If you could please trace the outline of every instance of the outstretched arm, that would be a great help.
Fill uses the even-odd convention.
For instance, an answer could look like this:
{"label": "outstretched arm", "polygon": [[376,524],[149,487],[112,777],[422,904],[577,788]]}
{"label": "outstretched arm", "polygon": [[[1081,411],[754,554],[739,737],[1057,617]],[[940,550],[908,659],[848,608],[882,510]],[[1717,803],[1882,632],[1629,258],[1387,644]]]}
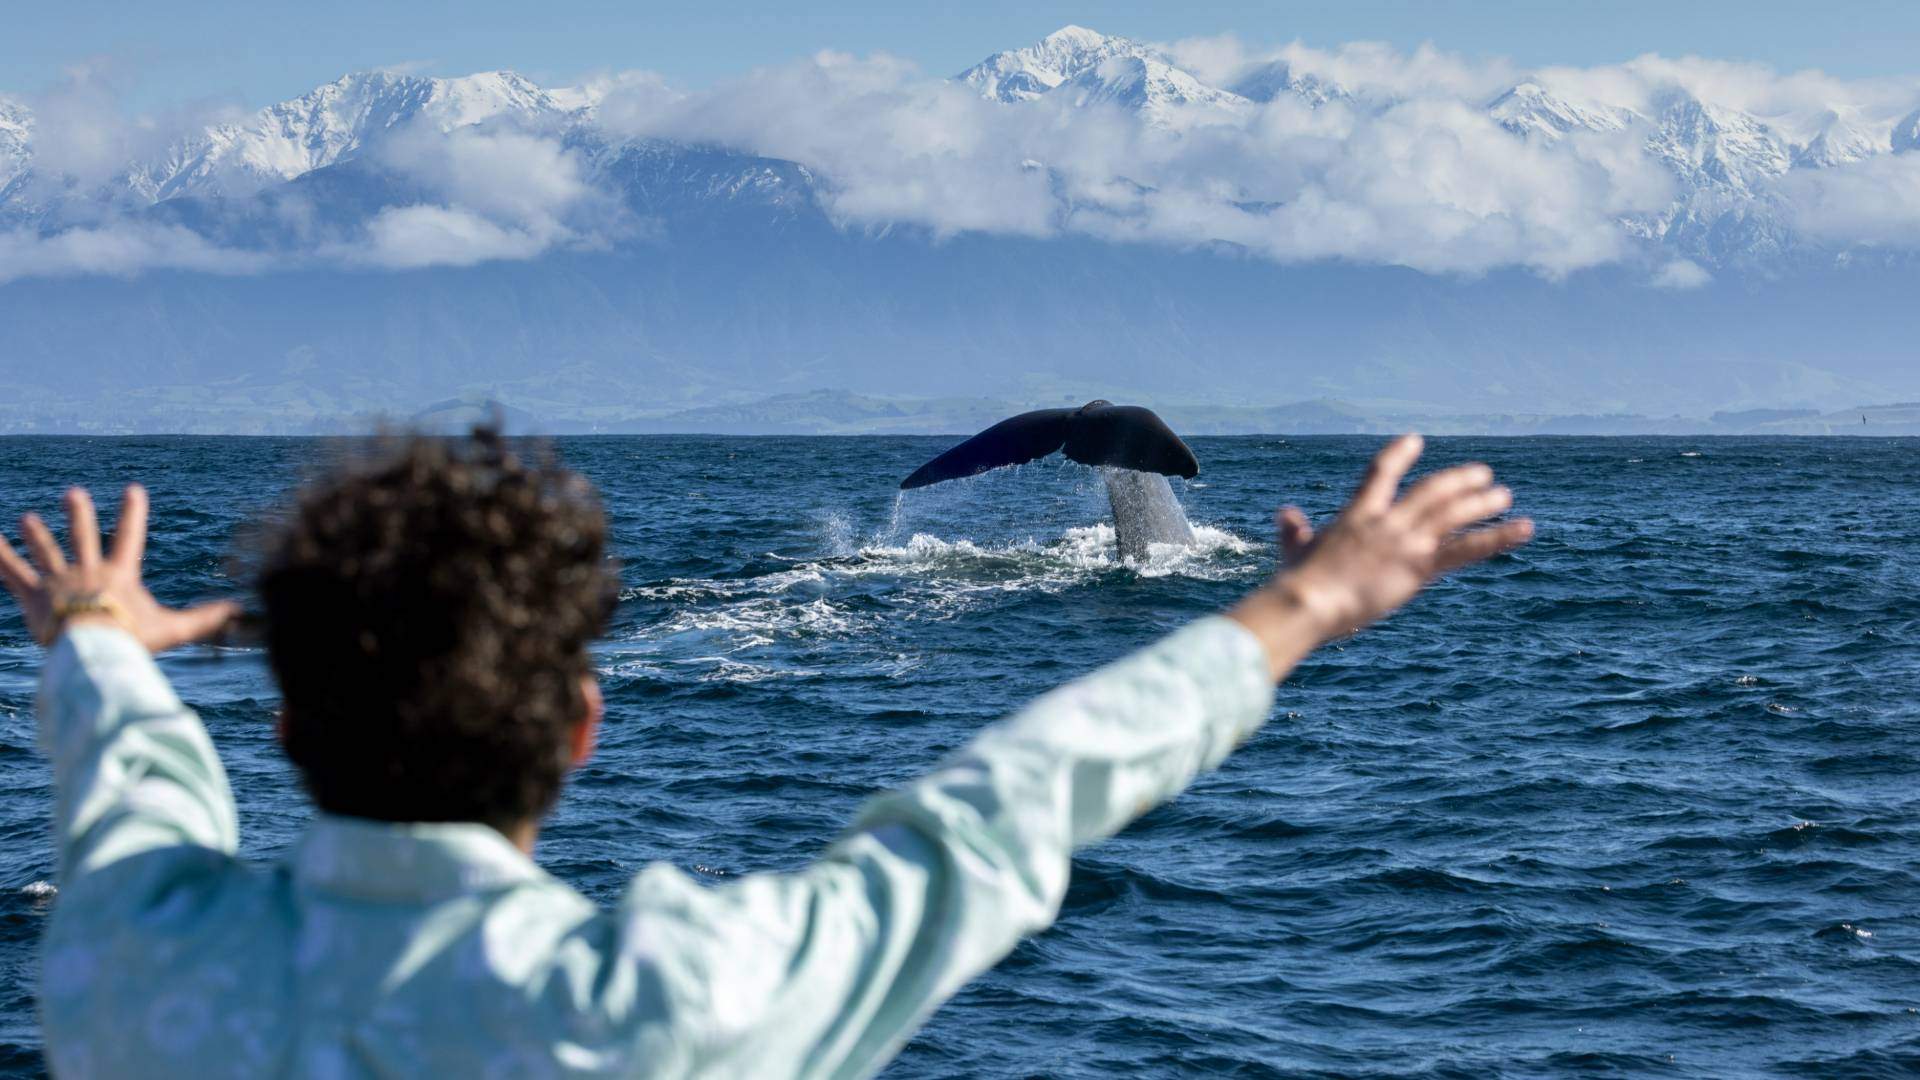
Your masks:
{"label": "outstretched arm", "polygon": [[1294,509],[1281,514],[1284,569],[1222,617],[1201,620],[1155,645],[1044,696],[983,734],[931,776],[870,803],[851,832],[820,862],[796,875],[756,875],[728,888],[705,890],[674,870],[656,867],[637,878],[620,918],[623,953],[647,957],[679,1055],[668,1071],[861,1076],[885,1062],[940,1002],[1053,919],[1065,892],[1072,850],[1111,835],[1215,765],[1266,720],[1275,684],[1316,645],[1385,616],[1437,575],[1519,545],[1531,534],[1525,521],[1461,531],[1506,509],[1511,499],[1483,465],[1441,471],[1397,499],[1398,483],[1420,452],[1419,440],[1408,436],[1383,450],[1347,511],[1318,537]]}
{"label": "outstretched arm", "polygon": [[52,761],[56,784],[55,830],[63,887],[94,869],[155,848],[185,845],[231,853],[235,845],[234,809],[224,774],[200,720],[177,699],[150,654],[209,635],[231,617],[233,606],[222,602],[179,611],[161,606],[140,582],[147,509],[145,491],[132,485],[126,492],[112,550],[103,556],[93,503],[85,490],[74,487],[66,495],[71,561],[38,515],[26,515],[19,526],[31,563],[0,537],[0,580],[21,606],[28,629],[48,650],[37,708],[42,744]]}

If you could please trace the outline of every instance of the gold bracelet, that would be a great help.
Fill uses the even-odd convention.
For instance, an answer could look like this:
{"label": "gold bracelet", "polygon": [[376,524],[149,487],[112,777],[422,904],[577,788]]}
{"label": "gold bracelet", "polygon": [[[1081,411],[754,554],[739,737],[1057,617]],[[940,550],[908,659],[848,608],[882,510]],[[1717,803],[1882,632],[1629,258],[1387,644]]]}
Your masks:
{"label": "gold bracelet", "polygon": [[133,621],[123,605],[113,598],[97,592],[68,596],[55,603],[50,614],[48,630],[41,642],[42,646],[49,646],[58,638],[68,622],[75,616],[86,615],[105,615],[131,634],[134,630]]}

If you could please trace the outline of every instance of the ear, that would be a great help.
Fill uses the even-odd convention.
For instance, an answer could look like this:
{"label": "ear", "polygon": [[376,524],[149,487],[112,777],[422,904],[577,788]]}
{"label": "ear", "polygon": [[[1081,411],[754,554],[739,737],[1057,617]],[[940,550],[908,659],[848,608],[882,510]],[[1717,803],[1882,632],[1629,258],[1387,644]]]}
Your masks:
{"label": "ear", "polygon": [[584,705],[584,713],[571,731],[571,767],[578,768],[589,760],[595,748],[598,730],[604,711],[604,699],[596,678],[590,673],[582,677],[580,686]]}

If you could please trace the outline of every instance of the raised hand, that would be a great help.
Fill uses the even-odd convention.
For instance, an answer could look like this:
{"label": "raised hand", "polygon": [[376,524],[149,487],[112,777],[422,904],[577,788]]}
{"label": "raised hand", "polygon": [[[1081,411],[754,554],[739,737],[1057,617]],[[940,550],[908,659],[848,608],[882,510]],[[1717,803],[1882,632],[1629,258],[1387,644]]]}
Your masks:
{"label": "raised hand", "polygon": [[1284,567],[1274,580],[1228,613],[1253,630],[1268,646],[1278,676],[1323,639],[1354,631],[1399,608],[1436,577],[1522,545],[1532,537],[1532,523],[1524,518],[1471,529],[1511,507],[1511,491],[1495,484],[1492,470],[1483,464],[1462,465],[1432,474],[1399,497],[1399,484],[1422,451],[1422,439],[1413,434],[1394,440],[1376,456],[1352,501],[1324,532],[1317,534],[1300,510],[1288,506],[1277,518]]}
{"label": "raised hand", "polygon": [[47,646],[69,625],[96,623],[122,626],[153,653],[212,636],[239,611],[231,602],[215,602],[184,609],[165,608],[152,597],[140,578],[145,543],[148,506],[145,490],[136,484],[126,487],[111,551],[103,557],[94,504],[85,488],[69,488],[64,500],[72,559],[68,562],[45,521],[29,512],[20,521],[21,537],[32,563],[22,558],[5,538],[0,536],[0,580],[21,606],[30,633]]}

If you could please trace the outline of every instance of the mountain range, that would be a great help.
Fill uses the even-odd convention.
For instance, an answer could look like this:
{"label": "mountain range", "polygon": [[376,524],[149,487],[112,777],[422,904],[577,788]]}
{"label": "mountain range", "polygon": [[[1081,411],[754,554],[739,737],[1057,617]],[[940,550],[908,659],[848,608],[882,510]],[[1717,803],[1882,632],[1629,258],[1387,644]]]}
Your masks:
{"label": "mountain range", "polygon": [[[1847,102],[1762,116],[1669,84],[1629,101],[1602,101],[1539,73],[1460,105],[1529,155],[1579,154],[1585,171],[1625,153],[1658,175],[1658,198],[1608,210],[1619,249],[1565,274],[1508,264],[1437,273],[1386,254],[1278,257],[1195,212],[1184,234],[1134,233],[1142,204],[1179,205],[1160,181],[1028,158],[1008,189],[1046,199],[1039,226],[969,228],[886,208],[830,153],[778,153],[730,130],[648,129],[617,81],[550,89],[509,71],[446,79],[362,71],[254,113],[208,125],[109,171],[69,172],[27,101],[0,99],[0,388],[15,402],[6,430],[312,430],[378,414],[409,415],[447,400],[500,400],[553,427],[623,429],[835,386],[884,399],[1062,400],[1105,395],[1218,408],[1339,398],[1366,414],[1709,414],[1753,408],[1825,411],[1920,396],[1910,299],[1920,273],[1906,248],[1804,228],[1792,185],[1898,165],[1920,147],[1920,110],[1867,113]],[[1391,85],[1351,84],[1293,58],[1248,61],[1204,80],[1175,51],[1071,26],[958,73],[949,83],[1070,143],[1079,127],[1131,123],[1158,153],[1211,153],[1221,134],[1283,124],[1325,135],[1432,106]],[[1235,174],[1255,177],[1219,197],[1236,222],[1280,221],[1313,194],[1267,199],[1257,180],[1294,162],[1282,157]],[[1498,233],[1505,212],[1496,207],[1475,224]]]}

